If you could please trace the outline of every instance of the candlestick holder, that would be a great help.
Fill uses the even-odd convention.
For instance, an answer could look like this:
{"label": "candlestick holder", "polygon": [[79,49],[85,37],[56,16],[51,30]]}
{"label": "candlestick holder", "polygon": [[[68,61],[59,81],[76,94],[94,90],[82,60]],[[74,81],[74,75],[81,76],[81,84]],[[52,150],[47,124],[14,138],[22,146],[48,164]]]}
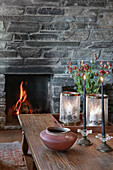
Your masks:
{"label": "candlestick holder", "polygon": [[109,152],[113,151],[113,150],[110,146],[106,144],[106,140],[107,141],[113,138],[113,136],[109,136],[109,134],[106,134],[105,138],[104,136],[103,138],[102,134],[97,134],[95,137],[100,139],[102,142],[98,147],[97,150],[101,152]]}
{"label": "candlestick holder", "polygon": [[82,134],[82,138],[77,141],[78,146],[79,145],[86,146],[91,146],[92,144],[90,140],[86,138],[88,137],[86,137],[87,135],[92,133],[92,130],[82,129],[84,130],[78,129],[77,128],[77,132]]}

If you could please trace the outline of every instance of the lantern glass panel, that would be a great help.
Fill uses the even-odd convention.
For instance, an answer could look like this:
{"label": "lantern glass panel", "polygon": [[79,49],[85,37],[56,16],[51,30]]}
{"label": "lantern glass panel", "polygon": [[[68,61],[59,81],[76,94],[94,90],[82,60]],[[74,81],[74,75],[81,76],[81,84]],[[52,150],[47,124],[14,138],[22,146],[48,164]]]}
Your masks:
{"label": "lantern glass panel", "polygon": [[64,123],[67,124],[71,123],[75,123],[79,121],[80,121],[80,94],[75,92],[62,92],[60,95],[60,116],[59,120]]}
{"label": "lantern glass panel", "polygon": [[[87,95],[86,98],[86,113],[87,125],[90,126],[97,126],[102,124],[102,95],[100,94],[89,94],[91,95]],[[105,124],[109,123],[108,122],[108,99],[107,95],[104,95],[104,110],[105,120]]]}

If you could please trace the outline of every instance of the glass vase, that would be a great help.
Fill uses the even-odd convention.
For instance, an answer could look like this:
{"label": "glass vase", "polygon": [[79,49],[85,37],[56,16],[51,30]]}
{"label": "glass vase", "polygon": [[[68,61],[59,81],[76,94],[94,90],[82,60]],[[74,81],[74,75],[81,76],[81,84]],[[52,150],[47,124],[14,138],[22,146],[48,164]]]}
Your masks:
{"label": "glass vase", "polygon": [[[102,124],[102,95],[100,94],[90,94],[86,96],[86,115],[87,125],[90,126],[98,126]],[[106,95],[104,95],[104,109],[105,121],[106,126],[108,122],[108,96]]]}
{"label": "glass vase", "polygon": [[69,124],[76,123],[80,121],[80,94],[76,92],[62,92],[60,95],[60,116],[59,118],[60,122],[61,122],[68,125]]}

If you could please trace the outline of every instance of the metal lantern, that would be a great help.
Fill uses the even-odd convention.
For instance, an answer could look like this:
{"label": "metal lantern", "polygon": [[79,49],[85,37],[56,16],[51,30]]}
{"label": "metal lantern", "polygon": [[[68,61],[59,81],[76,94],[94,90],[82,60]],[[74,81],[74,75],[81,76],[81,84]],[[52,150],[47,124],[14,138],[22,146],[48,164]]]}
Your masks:
{"label": "metal lantern", "polygon": [[63,123],[66,124],[75,123],[79,121],[80,121],[80,94],[75,92],[62,92],[60,95],[60,116],[59,120]]}
{"label": "metal lantern", "polygon": [[[86,113],[87,125],[90,126],[97,126],[102,124],[102,95],[100,94],[89,94],[91,95],[87,95],[86,98]],[[105,120],[105,124],[109,123],[108,122],[108,96],[106,95],[104,95],[104,106]]]}

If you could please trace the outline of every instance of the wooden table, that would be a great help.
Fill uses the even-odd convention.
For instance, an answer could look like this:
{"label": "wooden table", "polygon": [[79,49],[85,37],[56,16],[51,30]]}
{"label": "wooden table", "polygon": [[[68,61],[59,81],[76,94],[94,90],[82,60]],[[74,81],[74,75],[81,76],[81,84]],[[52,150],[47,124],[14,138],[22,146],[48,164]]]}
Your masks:
{"label": "wooden table", "polygon": [[[52,121],[51,120],[51,114],[20,114],[19,116],[19,120],[22,127],[24,131],[25,136],[24,141],[24,145],[23,150],[25,155],[27,152],[28,146],[30,147],[31,153],[37,169],[44,170],[113,170],[113,152],[106,153],[102,153],[96,150],[97,146],[102,142],[100,140],[95,138],[95,134],[89,135],[88,138],[93,142],[93,146],[88,146],[86,147],[78,145],[75,143],[71,148],[66,151],[62,152],[53,151],[47,148],[42,142],[39,135],[42,130],[46,129],[47,126],[52,126],[54,125]],[[111,139],[111,140],[106,143],[109,144],[113,149],[113,139]],[[79,139],[82,136],[78,134],[77,135]]]}

